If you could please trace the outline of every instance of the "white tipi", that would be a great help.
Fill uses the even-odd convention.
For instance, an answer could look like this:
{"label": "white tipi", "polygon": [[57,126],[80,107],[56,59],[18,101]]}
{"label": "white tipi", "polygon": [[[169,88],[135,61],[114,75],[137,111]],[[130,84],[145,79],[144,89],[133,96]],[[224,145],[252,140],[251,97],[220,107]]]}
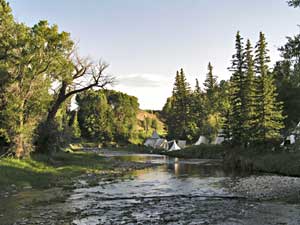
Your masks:
{"label": "white tipi", "polygon": [[181,149],[176,143],[176,141],[173,141],[173,145],[171,147],[168,151],[180,150]]}
{"label": "white tipi", "polygon": [[204,136],[201,135],[198,140],[194,145],[207,144],[209,143],[208,139]]}
{"label": "white tipi", "polygon": [[160,139],[160,137],[157,132],[156,129],[154,132],[153,130],[152,137],[150,138],[155,139]]}

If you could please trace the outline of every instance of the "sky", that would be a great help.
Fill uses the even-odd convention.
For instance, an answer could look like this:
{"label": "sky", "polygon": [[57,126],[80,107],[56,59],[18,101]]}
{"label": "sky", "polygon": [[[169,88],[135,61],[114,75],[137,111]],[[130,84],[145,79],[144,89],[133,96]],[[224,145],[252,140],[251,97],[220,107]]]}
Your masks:
{"label": "sky", "polygon": [[48,20],[50,24],[58,24],[60,29],[71,33],[72,39],[78,43],[80,54],[96,61],[101,59],[110,64],[107,72],[117,78],[113,88],[138,97],[141,109],[161,109],[166,101],[167,97],[171,96],[176,71],[183,68],[189,82],[194,86],[196,77],[201,83],[205,80],[208,62],[211,62],[218,79],[228,79],[230,75],[228,69],[234,49],[235,34],[239,30],[245,39],[251,39],[253,46],[257,42],[259,32],[263,31],[266,35],[272,61],[270,66],[280,59],[278,48],[286,43],[286,36],[292,36],[300,32],[298,25],[300,22],[300,9],[295,9],[288,6],[285,0],[221,0],[217,1],[207,0],[56,0],[48,1],[36,0],[9,0],[11,6],[16,19],[31,26],[35,24],[40,20]]}

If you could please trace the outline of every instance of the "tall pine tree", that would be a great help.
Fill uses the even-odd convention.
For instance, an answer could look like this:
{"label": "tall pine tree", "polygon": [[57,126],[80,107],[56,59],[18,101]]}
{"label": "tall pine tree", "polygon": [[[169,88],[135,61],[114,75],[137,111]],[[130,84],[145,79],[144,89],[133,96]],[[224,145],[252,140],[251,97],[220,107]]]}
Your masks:
{"label": "tall pine tree", "polygon": [[233,143],[237,144],[241,144],[245,141],[244,138],[244,134],[245,132],[244,127],[245,117],[244,119],[245,111],[245,94],[244,90],[245,82],[245,57],[243,43],[243,39],[238,31],[236,37],[236,45],[235,43],[236,53],[232,57],[232,66],[228,69],[232,72],[231,83],[231,95],[230,99],[231,105],[231,113],[230,118],[231,128],[231,132]]}
{"label": "tall pine tree", "polygon": [[179,71],[181,72],[177,71],[173,91],[172,96],[167,103],[164,108],[164,110],[169,112],[169,115],[167,117],[167,123],[170,137],[178,139],[186,139],[191,140],[196,130],[196,123],[192,119],[191,112],[192,114],[192,94],[190,86],[186,80],[185,75],[183,69]]}
{"label": "tall pine tree", "polygon": [[217,81],[217,76],[213,74],[213,67],[211,63],[209,61],[208,68],[208,72],[206,76],[206,78],[203,85],[204,85],[206,93],[205,98],[205,122],[203,128],[204,132],[202,134],[206,135],[212,141],[215,139],[221,127],[222,121],[220,110],[220,103],[221,99],[219,96],[219,87]]}
{"label": "tall pine tree", "polygon": [[244,88],[245,98],[244,125],[243,123],[244,129],[244,141],[248,143],[253,141],[254,137],[254,133],[257,120],[256,103],[257,105],[256,92],[256,85],[257,83],[255,73],[254,60],[253,55],[253,51],[250,40],[248,39],[246,44],[245,53],[245,83]]}
{"label": "tall pine tree", "polygon": [[259,40],[256,46],[255,55],[255,66],[256,72],[258,76],[257,95],[257,100],[256,98],[257,106],[257,120],[256,133],[255,133],[257,141],[265,143],[270,140],[275,139],[280,137],[280,130],[284,127],[283,122],[284,118],[282,114],[282,103],[277,101],[277,96],[276,87],[274,83],[274,79],[268,68],[268,63],[270,62],[270,58],[268,55],[267,43],[264,34],[260,31]]}
{"label": "tall pine tree", "polygon": [[204,120],[206,119],[205,108],[205,104],[204,106],[205,101],[204,97],[205,95],[202,91],[200,87],[198,79],[196,79],[196,83],[195,88],[192,94],[191,105],[191,120],[195,122],[196,128],[195,132],[194,139],[198,138],[199,134],[203,134],[204,132]]}
{"label": "tall pine tree", "polygon": [[217,78],[213,73],[213,67],[211,63],[209,61],[208,68],[208,72],[206,76],[206,78],[203,84],[205,88],[207,101],[207,106],[209,110],[210,113],[215,111],[216,109],[216,103],[215,105],[216,100],[217,84]]}

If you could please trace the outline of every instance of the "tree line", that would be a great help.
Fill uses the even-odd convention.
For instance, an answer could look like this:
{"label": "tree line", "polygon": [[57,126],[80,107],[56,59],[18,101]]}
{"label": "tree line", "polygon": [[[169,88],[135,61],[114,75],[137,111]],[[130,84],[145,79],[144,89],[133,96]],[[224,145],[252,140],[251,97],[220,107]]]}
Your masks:
{"label": "tree line", "polygon": [[[222,134],[227,141],[235,145],[249,146],[248,145],[276,142],[280,140],[292,130],[294,129],[300,118],[300,104],[299,100],[300,94],[300,35],[287,38],[287,43],[279,49],[282,59],[275,64],[274,68],[269,68],[270,58],[265,35],[261,32],[254,49],[249,38],[245,44],[240,32],[237,32],[235,42],[235,52],[232,57],[230,69],[231,75],[230,80],[217,82],[217,77],[213,72],[213,67],[211,63],[208,64],[208,71],[203,85],[204,89],[202,91],[196,78],[196,84],[193,90],[187,82],[185,74],[183,70],[177,71],[174,85],[172,95],[165,104],[163,111],[171,138],[182,139],[186,139],[190,141],[195,141],[201,135],[205,135],[212,141],[222,129]],[[295,2],[290,2],[290,4],[298,4]]]}
{"label": "tree line", "polygon": [[[71,138],[84,138],[89,140],[125,142],[146,136],[151,130],[158,128],[158,122],[149,118],[140,121],[136,119],[138,108],[137,98],[119,92],[103,89],[113,82],[113,78],[106,73],[108,65],[101,61],[96,63],[79,55],[76,50],[77,46],[70,37],[69,33],[59,30],[58,25],[51,25],[46,21],[41,21],[31,27],[16,21],[9,5],[5,0],[0,0],[0,152],[11,153],[19,158],[28,155],[33,151],[50,154],[58,150],[69,142]],[[232,75],[229,80],[218,82],[211,63],[208,64],[208,70],[202,90],[197,79],[194,88],[188,83],[183,68],[176,73],[172,96],[168,98],[162,112],[168,127],[168,137],[195,141],[201,133],[213,140],[221,128],[228,141],[235,144],[244,145],[274,141],[289,133],[300,120],[300,35],[287,38],[287,43],[279,49],[282,59],[275,64],[273,68],[269,67],[270,58],[264,33],[260,33],[258,43],[253,47],[248,39],[245,44],[239,32],[236,36],[236,47],[230,68]],[[75,97],[79,107],[78,111],[70,111],[71,99]],[[299,7],[299,0],[288,1],[290,6]],[[137,132],[136,126],[142,127],[143,132]]]}

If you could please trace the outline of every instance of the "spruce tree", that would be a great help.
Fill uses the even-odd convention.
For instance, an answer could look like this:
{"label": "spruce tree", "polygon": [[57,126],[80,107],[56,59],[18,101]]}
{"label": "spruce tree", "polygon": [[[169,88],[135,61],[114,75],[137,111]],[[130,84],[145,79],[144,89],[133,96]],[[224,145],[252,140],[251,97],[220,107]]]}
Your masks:
{"label": "spruce tree", "polygon": [[179,111],[178,112],[178,119],[177,121],[181,123],[183,127],[178,127],[178,137],[181,138],[186,138],[190,139],[192,137],[187,137],[190,135],[192,127],[190,127],[190,123],[191,119],[190,115],[191,113],[191,89],[189,84],[186,80],[185,74],[182,68],[181,69],[179,75],[179,89],[177,95],[177,102]]}
{"label": "spruce tree", "polygon": [[232,139],[235,144],[241,144],[245,141],[244,138],[244,124],[245,120],[244,116],[245,112],[245,95],[244,91],[245,81],[245,57],[243,43],[243,39],[238,31],[236,37],[236,43],[235,45],[236,49],[236,53],[232,57],[232,66],[228,69],[232,72],[231,83],[231,95],[230,99],[231,105],[231,113],[230,117],[231,125],[231,131]]}
{"label": "spruce tree", "polygon": [[257,116],[256,107],[257,102],[256,95],[256,83],[257,85],[255,74],[254,62],[253,55],[253,51],[250,40],[248,39],[246,44],[245,53],[245,83],[244,88],[245,98],[244,125],[244,140],[247,142],[252,142],[254,138],[253,134],[255,130]]}
{"label": "spruce tree", "polygon": [[203,85],[205,86],[205,89],[208,95],[211,95],[215,90],[217,86],[217,78],[214,74],[213,76],[213,67],[209,61],[208,68],[208,72],[206,76],[206,80],[205,80]]}
{"label": "spruce tree", "polygon": [[289,6],[295,7],[295,8],[300,6],[300,0],[289,0],[288,2]]}
{"label": "spruce tree", "polygon": [[205,118],[206,118],[204,102],[204,94],[201,89],[199,83],[198,79],[196,79],[196,83],[195,88],[192,94],[191,105],[191,114],[190,116],[192,121],[195,122],[196,128],[194,137],[195,139],[199,137],[199,135],[204,133],[204,128],[203,130],[204,122]]}
{"label": "spruce tree", "polygon": [[199,83],[198,79],[196,79],[195,92],[195,93],[200,94],[202,93]]}
{"label": "spruce tree", "polygon": [[223,121],[222,120],[220,109],[222,98],[219,96],[220,92],[220,88],[217,82],[217,78],[218,77],[213,74],[213,67],[210,62],[208,65],[208,71],[204,85],[206,93],[205,96],[205,122],[203,128],[204,132],[202,134],[206,135],[209,139],[213,140],[217,137],[218,132],[222,127],[221,125]]}
{"label": "spruce tree", "polygon": [[213,67],[211,63],[209,61],[208,68],[208,72],[206,76],[206,78],[203,84],[205,88],[207,101],[207,108],[210,114],[211,113],[215,111],[216,111],[216,100],[217,84],[217,78],[214,74],[213,76]]}
{"label": "spruce tree", "polygon": [[277,101],[277,95],[276,87],[274,83],[274,79],[268,68],[268,63],[270,62],[270,58],[268,54],[267,43],[264,34],[260,31],[259,40],[256,46],[255,55],[255,66],[256,72],[258,76],[257,95],[257,123],[255,137],[257,141],[265,143],[269,140],[275,139],[280,137],[280,130],[284,127],[283,122],[284,118],[282,114],[282,103]]}
{"label": "spruce tree", "polygon": [[175,81],[172,96],[168,101],[164,108],[166,115],[169,111],[169,115],[167,117],[167,123],[170,137],[179,139],[182,138],[191,140],[196,129],[196,125],[192,120],[191,112],[192,104],[191,90],[190,86],[186,80],[185,75],[183,69],[181,69],[180,72],[178,70],[176,74]]}

